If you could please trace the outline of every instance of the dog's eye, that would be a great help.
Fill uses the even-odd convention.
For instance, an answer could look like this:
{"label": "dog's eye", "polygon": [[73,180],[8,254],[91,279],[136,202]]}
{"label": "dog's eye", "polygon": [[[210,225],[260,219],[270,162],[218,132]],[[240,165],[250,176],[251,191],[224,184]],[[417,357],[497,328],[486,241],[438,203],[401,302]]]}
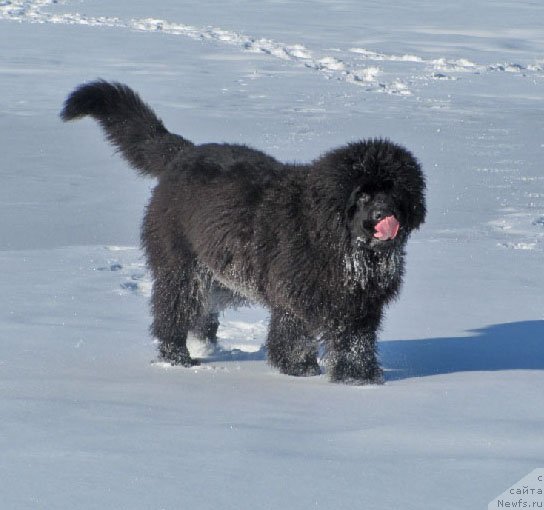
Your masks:
{"label": "dog's eye", "polygon": [[363,204],[365,204],[369,202],[371,198],[370,194],[366,193],[362,193],[359,197],[358,201]]}

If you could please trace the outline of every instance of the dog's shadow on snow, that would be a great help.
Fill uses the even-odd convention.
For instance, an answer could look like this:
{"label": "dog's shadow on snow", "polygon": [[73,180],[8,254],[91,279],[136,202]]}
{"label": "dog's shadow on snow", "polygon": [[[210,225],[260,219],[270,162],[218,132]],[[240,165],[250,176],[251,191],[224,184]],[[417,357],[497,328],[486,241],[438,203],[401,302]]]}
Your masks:
{"label": "dog's shadow on snow", "polygon": [[[471,371],[493,371],[527,369],[534,370],[544,370],[544,320],[537,320],[494,325],[471,331],[472,336],[387,341],[379,343],[379,353],[381,364],[385,371],[385,382],[412,378]],[[219,349],[202,359],[204,364],[229,361],[266,361],[266,350],[264,346],[257,351],[249,352],[236,349],[230,350]]]}
{"label": "dog's shadow on snow", "polygon": [[400,380],[410,378],[470,371],[492,371],[526,369],[537,370],[544,370],[544,320],[499,324],[471,331],[475,335],[468,337],[438,338],[430,339],[380,342],[379,346],[380,358],[386,374],[386,381]]}

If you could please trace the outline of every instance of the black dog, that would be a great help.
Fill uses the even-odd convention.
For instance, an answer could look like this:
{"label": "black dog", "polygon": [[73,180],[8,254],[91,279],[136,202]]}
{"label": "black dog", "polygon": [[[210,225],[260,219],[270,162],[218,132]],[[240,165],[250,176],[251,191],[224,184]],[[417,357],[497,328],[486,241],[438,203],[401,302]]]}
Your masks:
{"label": "black dog", "polygon": [[379,382],[383,376],[376,356],[377,333],[385,305],[397,296],[403,274],[405,245],[411,231],[421,225],[425,217],[425,181],[417,161],[407,150],[386,140],[361,141],[336,149],[307,165],[284,164],[259,151],[241,145],[207,144],[197,146],[180,136],[169,133],[151,109],[132,90],[123,84],[98,81],[80,86],[68,98],[60,117],[65,121],[88,115],[100,122],[109,140],[140,173],[159,178],[142,225],[142,242],[154,280],[152,300],[154,319],[151,331],[160,341],[161,358],[186,367],[196,363],[190,356],[185,343],[189,330],[204,341],[215,342],[220,310],[247,300],[265,304],[271,311],[267,345],[269,361],[283,373],[297,376],[320,374],[317,358],[319,339],[324,343],[330,380],[356,383]]}

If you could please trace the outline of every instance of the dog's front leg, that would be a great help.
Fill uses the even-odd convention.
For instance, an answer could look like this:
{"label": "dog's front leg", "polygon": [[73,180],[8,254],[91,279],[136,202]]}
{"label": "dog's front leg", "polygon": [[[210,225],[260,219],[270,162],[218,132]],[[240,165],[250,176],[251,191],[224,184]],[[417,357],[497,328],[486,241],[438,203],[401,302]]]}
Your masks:
{"label": "dog's front leg", "polygon": [[281,309],[272,309],[267,340],[268,358],[271,365],[279,369],[281,373],[296,376],[311,376],[320,374],[320,369],[317,360],[317,341],[308,331],[303,321],[291,313]]}
{"label": "dog's front leg", "polygon": [[324,335],[327,352],[327,366],[330,380],[334,382],[342,382],[348,384],[383,384],[383,372],[379,365],[377,357],[377,333],[381,316],[368,315],[362,319],[338,325]]}

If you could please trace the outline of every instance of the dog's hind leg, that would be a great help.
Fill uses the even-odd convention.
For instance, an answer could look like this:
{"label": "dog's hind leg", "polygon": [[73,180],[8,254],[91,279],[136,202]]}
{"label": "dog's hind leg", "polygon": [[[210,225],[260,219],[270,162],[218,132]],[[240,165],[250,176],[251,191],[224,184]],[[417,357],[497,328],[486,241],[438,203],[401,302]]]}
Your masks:
{"label": "dog's hind leg", "polygon": [[153,314],[153,322],[151,326],[151,332],[160,342],[159,348],[160,358],[174,365],[192,366],[199,363],[192,359],[186,346],[187,334],[201,314],[202,306],[202,292],[200,278],[195,278],[194,261],[189,261],[176,267],[162,267],[155,271],[151,303]]}
{"label": "dog's hind leg", "polygon": [[317,360],[317,341],[309,334],[305,325],[300,319],[289,312],[279,309],[272,309],[267,340],[268,358],[271,365],[279,369],[281,373],[296,376],[311,376],[320,374],[320,369]]}
{"label": "dog's hind leg", "polygon": [[213,348],[217,347],[217,333],[220,323],[219,317],[222,311],[229,308],[234,308],[248,304],[247,300],[213,279],[213,275],[209,272],[205,270],[201,270],[202,289],[208,289],[207,295],[203,296],[203,305],[200,316],[195,321],[191,333],[198,339]]}
{"label": "dog's hind leg", "polygon": [[204,313],[197,319],[195,324],[191,331],[197,339],[214,348],[217,344],[217,333],[219,326],[219,311],[208,311]]}
{"label": "dog's hind leg", "polygon": [[200,285],[203,290],[202,299],[202,304],[199,315],[195,317],[191,329],[191,333],[199,340],[213,348],[217,347],[217,332],[220,324],[219,319],[220,312],[225,308],[222,302],[216,298],[218,290],[218,284],[213,281],[211,274],[206,271],[200,271]]}
{"label": "dog's hind leg", "polygon": [[164,216],[163,205],[164,197],[159,194],[160,190],[156,188],[146,212],[142,226],[142,244],[153,279],[151,302],[153,321],[150,329],[151,333],[159,342],[159,358],[175,365],[191,366],[199,363],[192,359],[186,345],[188,332],[193,329],[205,306],[208,289],[204,288],[209,281],[202,278],[197,260],[181,231],[168,222],[169,218]]}

